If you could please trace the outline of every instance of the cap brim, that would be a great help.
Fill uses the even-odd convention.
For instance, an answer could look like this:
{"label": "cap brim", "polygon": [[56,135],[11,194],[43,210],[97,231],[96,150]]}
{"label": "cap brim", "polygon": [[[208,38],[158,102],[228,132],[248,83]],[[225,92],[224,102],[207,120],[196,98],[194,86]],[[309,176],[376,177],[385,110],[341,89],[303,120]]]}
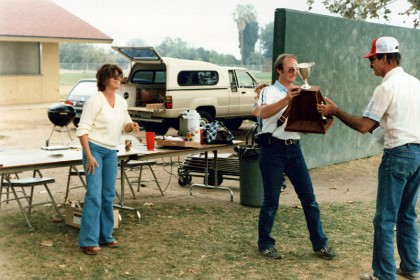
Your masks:
{"label": "cap brim", "polygon": [[369,58],[376,55],[376,53],[373,53],[372,52],[368,53],[368,54],[363,57],[365,58]]}

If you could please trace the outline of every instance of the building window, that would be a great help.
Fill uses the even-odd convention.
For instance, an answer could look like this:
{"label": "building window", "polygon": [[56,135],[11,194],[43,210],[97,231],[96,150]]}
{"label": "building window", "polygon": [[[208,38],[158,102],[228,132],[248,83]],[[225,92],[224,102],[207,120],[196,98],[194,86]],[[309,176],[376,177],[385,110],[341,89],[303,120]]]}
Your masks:
{"label": "building window", "polygon": [[41,47],[40,43],[24,42],[0,42],[0,75],[12,75],[35,74],[41,74]]}

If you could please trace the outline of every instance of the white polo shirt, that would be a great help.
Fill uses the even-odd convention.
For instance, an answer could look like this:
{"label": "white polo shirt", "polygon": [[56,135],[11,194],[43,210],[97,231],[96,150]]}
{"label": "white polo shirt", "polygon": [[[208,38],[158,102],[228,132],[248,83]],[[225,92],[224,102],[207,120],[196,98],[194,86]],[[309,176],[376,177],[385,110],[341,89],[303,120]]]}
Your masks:
{"label": "white polo shirt", "polygon": [[[277,128],[277,121],[282,115],[285,110],[286,110],[287,106],[281,110],[274,115],[268,118],[262,120],[262,133],[272,133],[274,137],[285,140],[288,139],[300,139],[300,133],[295,132],[291,132],[285,131],[285,126],[286,128],[287,121],[281,126]],[[260,102],[262,105],[267,104],[272,104],[286,97],[287,93],[287,89],[283,85],[276,81],[274,85],[264,88],[260,96]]]}
{"label": "white polo shirt", "polygon": [[409,143],[420,143],[420,81],[416,78],[404,72],[403,67],[396,67],[386,74],[381,84],[375,88],[373,95],[363,115],[380,123],[380,125],[384,130],[384,147],[389,149]]}

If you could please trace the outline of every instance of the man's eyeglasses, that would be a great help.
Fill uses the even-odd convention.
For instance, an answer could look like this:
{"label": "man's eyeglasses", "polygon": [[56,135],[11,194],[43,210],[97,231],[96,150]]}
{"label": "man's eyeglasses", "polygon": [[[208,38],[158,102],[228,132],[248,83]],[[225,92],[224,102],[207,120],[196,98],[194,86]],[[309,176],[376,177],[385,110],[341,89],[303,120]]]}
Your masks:
{"label": "man's eyeglasses", "polygon": [[116,74],[118,75],[114,75],[112,78],[115,80],[120,80],[124,77],[123,76],[122,74]]}
{"label": "man's eyeglasses", "polygon": [[297,71],[299,70],[295,67],[291,67],[286,71],[291,74],[292,74],[296,72]]}
{"label": "man's eyeglasses", "polygon": [[373,57],[369,57],[370,64],[371,62],[372,64],[374,60],[377,59],[377,56],[371,56]]}

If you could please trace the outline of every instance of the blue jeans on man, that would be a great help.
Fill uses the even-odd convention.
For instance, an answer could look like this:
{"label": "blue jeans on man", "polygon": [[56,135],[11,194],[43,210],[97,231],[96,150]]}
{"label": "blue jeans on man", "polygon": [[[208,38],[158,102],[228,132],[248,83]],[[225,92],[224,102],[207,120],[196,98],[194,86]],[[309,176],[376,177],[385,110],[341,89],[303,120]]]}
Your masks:
{"label": "blue jeans on man", "polygon": [[283,143],[275,143],[260,148],[259,164],[263,181],[264,193],[264,197],[263,204],[260,210],[258,228],[259,235],[258,240],[258,246],[260,250],[268,249],[275,246],[275,239],[270,236],[279,204],[280,194],[284,179],[283,174],[286,174],[294,187],[302,206],[306,220],[312,246],[314,251],[318,251],[327,245],[327,238],[323,231],[320,215],[320,211],[315,197],[310,176],[299,144],[286,145]]}
{"label": "blue jeans on man", "polygon": [[[113,205],[113,201],[115,197],[118,168],[117,150],[111,150],[89,142],[89,146],[92,154],[100,166],[95,168],[95,173],[86,174],[87,190],[83,207],[79,241],[79,246],[98,246],[99,244],[110,243],[114,241],[113,235],[112,235],[114,224]],[[83,152],[83,166],[86,166],[86,157]]]}
{"label": "blue jeans on man", "polygon": [[420,144],[407,144],[391,149],[385,149],[378,173],[378,187],[376,211],[373,223],[374,225],[374,238],[372,268],[376,277],[380,279],[396,279],[396,267],[394,255],[394,226],[396,223],[396,236],[398,252],[401,260],[400,267],[403,272],[410,273],[416,273],[420,272],[420,261],[418,255],[418,227],[416,219],[416,207],[420,183]]}

